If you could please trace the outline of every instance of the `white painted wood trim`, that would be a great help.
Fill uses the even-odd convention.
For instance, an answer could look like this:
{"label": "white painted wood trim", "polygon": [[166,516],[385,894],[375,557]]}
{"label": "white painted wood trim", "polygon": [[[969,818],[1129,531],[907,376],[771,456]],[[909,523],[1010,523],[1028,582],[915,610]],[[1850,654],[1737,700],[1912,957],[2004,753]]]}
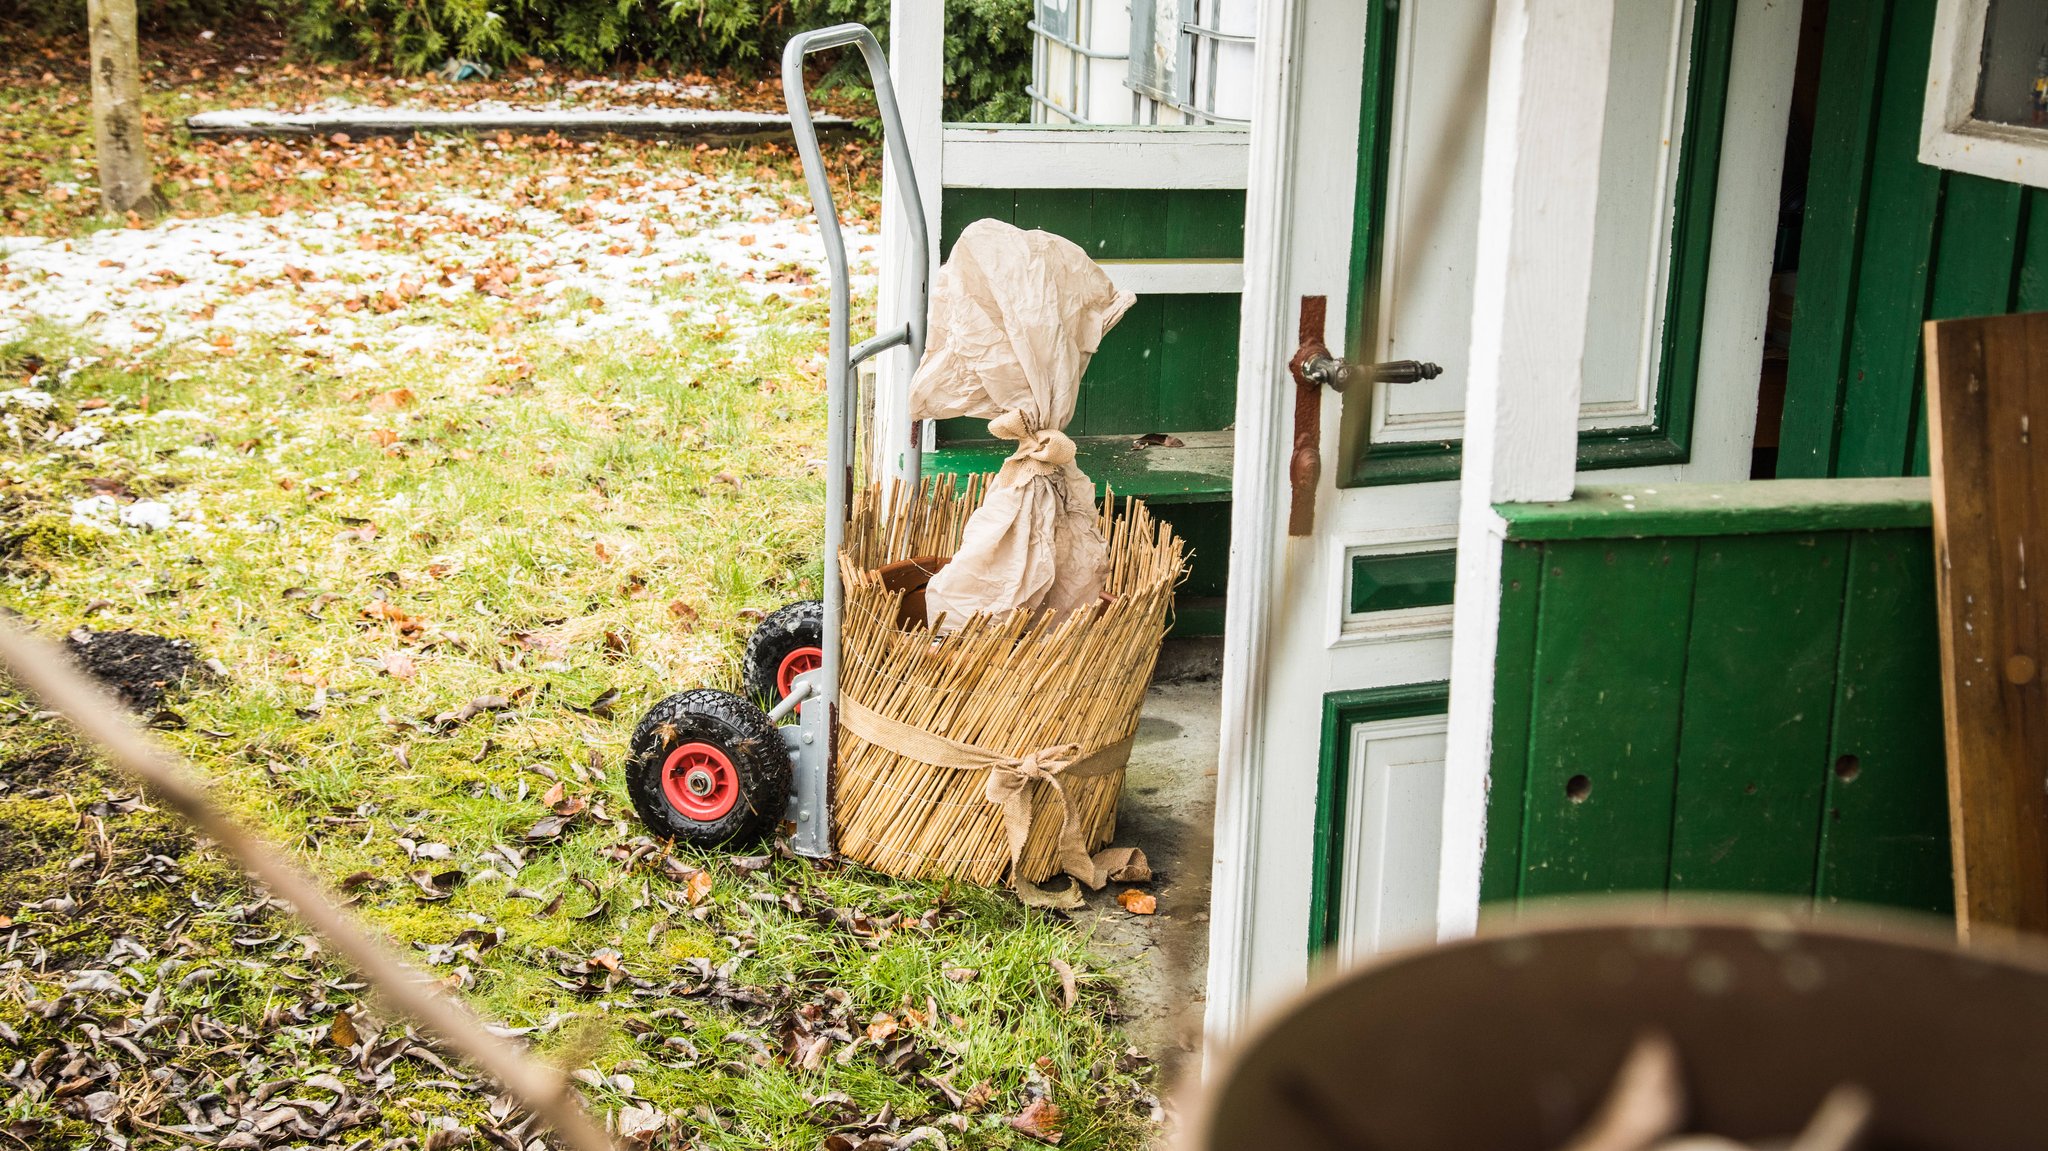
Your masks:
{"label": "white painted wood trim", "polygon": [[1500,0],[1495,13],[1484,146],[1466,428],[1460,500],[1459,554],[1439,897],[1439,934],[1454,939],[1476,930],[1490,760],[1504,528],[1494,503],[1567,499],[1573,493],[1581,374],[1585,345],[1615,0]]}
{"label": "white painted wood trim", "polygon": [[[900,145],[908,149],[916,174],[931,247],[927,267],[915,268],[891,162],[883,163],[883,196],[881,274],[878,289],[878,317],[900,316],[918,277],[935,276],[939,258],[939,217],[941,190],[944,23],[943,4],[893,4],[890,23],[890,69],[907,138]],[[915,366],[906,352],[884,353],[877,361],[870,476],[914,480],[916,452],[923,449],[908,413],[909,382]]]}
{"label": "white painted wood trim", "polygon": [[1256,879],[1258,871],[1263,729],[1261,699],[1278,583],[1275,576],[1280,547],[1272,525],[1286,523],[1285,486],[1280,480],[1288,435],[1275,369],[1291,356],[1295,305],[1288,265],[1299,73],[1296,53],[1305,0],[1270,0],[1259,8],[1254,69],[1255,102],[1247,157],[1246,274],[1239,353],[1232,514],[1233,539],[1227,576],[1232,594],[1226,599],[1224,664],[1220,692],[1220,730],[1205,1023],[1206,1067],[1245,1027],[1253,996]]}
{"label": "white painted wood trim", "polygon": [[1680,474],[1689,482],[1737,482],[1750,477],[1781,188],[1785,144],[1797,59],[1802,4],[1771,0],[1739,0],[1734,29],[1699,350],[1691,459]]}
{"label": "white painted wood trim", "polygon": [[1920,138],[1919,161],[1932,166],[2037,187],[2048,187],[2048,128],[2032,128],[1975,119],[1974,110],[1982,65],[1981,52],[1989,0],[1938,0]]}
{"label": "white painted wood trim", "polygon": [[[1424,942],[1431,938],[1435,907],[1434,894],[1439,848],[1435,841],[1438,827],[1422,824],[1423,810],[1397,810],[1400,785],[1413,782],[1408,773],[1433,773],[1435,789],[1440,791],[1442,771],[1441,752],[1424,759],[1382,762],[1376,772],[1372,765],[1374,746],[1418,737],[1441,736],[1446,732],[1446,716],[1434,715],[1354,724],[1349,731],[1343,856],[1337,867],[1335,959],[1341,963],[1356,962],[1377,953]],[[1390,903],[1398,906],[1413,899],[1418,921],[1401,930],[1385,920]],[[1403,879],[1430,890],[1403,889]],[[1433,814],[1441,798],[1432,799],[1427,814]]]}
{"label": "white painted wood trim", "polygon": [[1241,261],[1160,260],[1102,260],[1097,262],[1118,288],[1142,295],[1158,294],[1241,293],[1244,286],[1244,267]]}
{"label": "white painted wood trim", "polygon": [[1245,189],[1251,134],[1243,130],[1208,128],[1100,128],[1033,126],[968,126],[955,124],[943,128],[945,187],[1010,189],[1014,188]]}

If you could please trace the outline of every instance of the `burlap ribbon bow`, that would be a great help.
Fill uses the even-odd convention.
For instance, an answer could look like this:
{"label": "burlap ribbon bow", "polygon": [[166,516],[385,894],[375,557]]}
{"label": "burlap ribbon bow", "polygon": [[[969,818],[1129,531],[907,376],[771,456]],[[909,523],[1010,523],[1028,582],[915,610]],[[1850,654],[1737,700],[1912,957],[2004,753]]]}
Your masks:
{"label": "burlap ribbon bow", "polygon": [[[847,731],[896,755],[958,771],[987,771],[984,797],[1001,810],[1008,845],[1013,888],[1030,903],[1043,893],[1021,875],[1021,859],[1035,820],[1031,783],[1042,782],[1052,790],[1052,805],[1061,820],[1056,852],[1063,871],[1091,889],[1101,889],[1110,869],[1102,858],[1089,855],[1084,832],[1068,800],[1063,780],[1100,777],[1126,765],[1135,741],[1135,734],[1084,755],[1078,743],[1055,745],[1017,756],[992,752],[918,728],[881,714],[849,697],[839,699],[839,722]],[[1068,905],[1068,901],[1054,896],[1047,905]]]}
{"label": "burlap ribbon bow", "polygon": [[989,433],[998,438],[1018,441],[1018,447],[1006,462],[1021,464],[1032,476],[1051,476],[1057,474],[1060,468],[1073,463],[1077,456],[1077,448],[1073,440],[1058,428],[1040,428],[1022,411],[1011,409],[989,421]]}

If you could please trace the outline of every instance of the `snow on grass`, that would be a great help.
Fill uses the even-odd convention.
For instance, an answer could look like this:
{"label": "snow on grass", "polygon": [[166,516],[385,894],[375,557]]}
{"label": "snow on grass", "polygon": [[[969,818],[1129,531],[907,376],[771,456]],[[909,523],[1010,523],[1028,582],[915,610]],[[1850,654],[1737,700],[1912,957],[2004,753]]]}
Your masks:
{"label": "snow on grass", "polygon": [[[810,298],[823,292],[825,249],[808,203],[745,176],[681,173],[640,187],[555,206],[536,206],[484,190],[444,198],[413,211],[352,206],[171,221],[152,229],[109,230],[74,239],[0,238],[0,343],[17,336],[39,320],[54,322],[117,350],[164,349],[192,343],[231,353],[252,337],[276,337],[303,355],[347,363],[368,355],[411,354],[480,340],[478,326],[447,322],[433,307],[477,309],[485,331],[497,320],[544,327],[554,337],[574,342],[613,333],[666,336],[680,324],[745,325],[704,282],[730,279],[751,297]],[[845,223],[855,292],[873,284],[876,239],[864,224]]]}

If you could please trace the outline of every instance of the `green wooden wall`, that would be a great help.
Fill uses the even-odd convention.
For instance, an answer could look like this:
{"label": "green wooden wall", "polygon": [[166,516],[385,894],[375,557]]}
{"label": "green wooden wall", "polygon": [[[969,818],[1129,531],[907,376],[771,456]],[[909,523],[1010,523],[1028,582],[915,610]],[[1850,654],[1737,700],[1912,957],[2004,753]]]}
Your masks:
{"label": "green wooden wall", "polygon": [[[1085,373],[1079,405],[1067,432],[1075,437],[1223,430],[1234,420],[1240,297],[1230,294],[1144,295],[1107,335]],[[947,255],[965,226],[985,217],[1063,235],[1099,259],[1240,259],[1243,251],[1244,192],[1232,190],[1002,190],[953,188],[944,191],[941,206],[941,252]],[[939,439],[952,442],[987,439],[985,420],[954,420],[941,423]]]}
{"label": "green wooden wall", "polygon": [[1792,332],[1778,475],[1796,477],[1925,475],[1927,468],[1921,323],[1925,320],[2048,308],[2048,193],[1923,165],[1916,158],[1936,1],[1928,0],[1834,0],[1828,16]]}
{"label": "green wooden wall", "polygon": [[1785,530],[1802,506],[1792,497],[1764,509],[1740,506],[1743,498],[1771,500],[1772,483],[1722,488],[1719,506],[1697,515],[1671,515],[1653,535],[1596,516],[1516,525],[1513,508],[1504,562],[1495,738],[1483,896],[1490,901],[1613,891],[1747,892],[1888,905],[1945,913],[1952,909],[1933,558],[1924,496],[1858,517],[1814,515],[1812,530]]}
{"label": "green wooden wall", "polygon": [[[1084,442],[1082,465],[1098,482],[1141,497],[1191,545],[1191,576],[1177,591],[1174,635],[1221,635],[1229,537],[1229,447],[1197,450],[1184,470],[1161,472],[1157,456],[1138,458],[1131,453],[1126,438],[1152,433],[1222,432],[1234,422],[1241,298],[1234,294],[1160,294],[1142,296],[1108,334],[1084,374],[1075,416],[1066,431]],[[939,231],[943,257],[970,223],[989,217],[1065,236],[1099,259],[1241,259],[1243,251],[1244,194],[1241,190],[993,189],[948,188],[942,194]],[[992,470],[1006,456],[1010,445],[991,442],[983,419],[941,420],[937,432],[940,451],[927,460],[934,470]]]}

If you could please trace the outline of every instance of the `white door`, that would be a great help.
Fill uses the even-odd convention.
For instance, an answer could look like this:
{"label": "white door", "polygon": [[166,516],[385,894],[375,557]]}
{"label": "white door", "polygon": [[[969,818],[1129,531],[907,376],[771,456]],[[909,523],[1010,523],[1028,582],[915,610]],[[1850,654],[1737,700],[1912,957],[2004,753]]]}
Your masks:
{"label": "white door", "polygon": [[[1303,984],[1315,956],[1350,957],[1433,935],[1444,721],[1452,623],[1448,592],[1458,519],[1457,485],[1493,0],[1269,0],[1260,16],[1245,264],[1246,272],[1210,975],[1210,1037],[1227,1039],[1252,1008]],[[1785,126],[1799,22],[1798,4],[1772,0],[1633,0],[1616,4],[1579,425],[1581,482],[1747,479]],[[1435,380],[1322,393],[1312,533],[1288,534],[1296,384],[1289,378],[1304,297],[1328,298],[1327,342],[1358,360],[1427,360],[1445,369]]]}

